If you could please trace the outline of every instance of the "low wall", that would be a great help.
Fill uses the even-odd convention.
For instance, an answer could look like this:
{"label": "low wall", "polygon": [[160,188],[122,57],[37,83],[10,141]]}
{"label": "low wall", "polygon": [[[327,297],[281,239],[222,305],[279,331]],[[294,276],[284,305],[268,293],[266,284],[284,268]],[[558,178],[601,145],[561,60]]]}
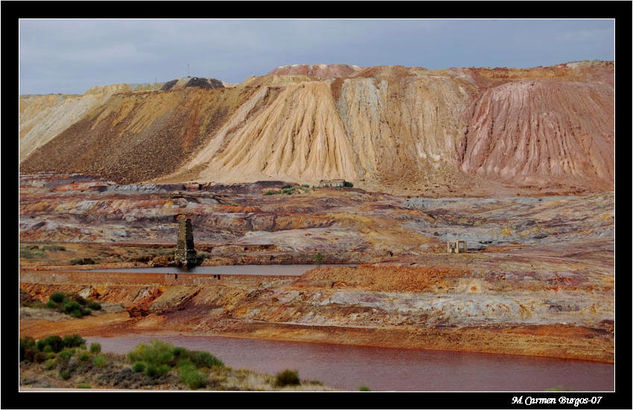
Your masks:
{"label": "low wall", "polygon": [[223,274],[219,275],[213,274],[159,273],[87,272],[41,271],[35,271],[23,270],[20,275],[20,281],[27,283],[54,283],[77,284],[142,284],[189,285],[212,284],[220,284],[224,283],[231,284],[251,285],[255,286],[262,282],[297,279],[297,276],[287,275],[283,276],[247,275]]}

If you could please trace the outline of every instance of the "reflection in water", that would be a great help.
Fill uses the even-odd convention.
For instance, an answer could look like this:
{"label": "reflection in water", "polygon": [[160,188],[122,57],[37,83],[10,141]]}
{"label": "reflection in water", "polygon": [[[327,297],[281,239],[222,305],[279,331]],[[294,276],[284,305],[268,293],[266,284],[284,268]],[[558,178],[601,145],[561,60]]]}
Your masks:
{"label": "reflection in water", "polygon": [[364,347],[204,336],[130,336],[109,338],[87,338],[89,342],[98,341],[106,352],[126,353],[139,343],[143,343],[155,338],[191,349],[209,351],[220,358],[225,364],[234,368],[245,368],[273,374],[285,369],[298,369],[301,379],[318,380],[331,387],[348,390],[357,390],[362,385],[369,386],[372,390],[391,391],[540,391],[555,387],[587,391],[613,391],[613,365],[589,362],[517,356]]}

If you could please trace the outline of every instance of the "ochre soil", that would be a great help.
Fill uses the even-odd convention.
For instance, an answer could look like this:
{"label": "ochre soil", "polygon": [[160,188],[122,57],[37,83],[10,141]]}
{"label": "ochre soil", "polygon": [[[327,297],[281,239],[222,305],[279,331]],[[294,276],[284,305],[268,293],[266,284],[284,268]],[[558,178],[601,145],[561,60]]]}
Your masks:
{"label": "ochre soil", "polygon": [[[352,302],[338,301],[333,311],[330,305],[322,305],[326,295],[347,294],[371,299],[379,295],[389,295],[395,305],[405,305],[397,295],[414,295],[418,292],[434,292],[442,284],[448,287],[469,275],[467,270],[418,267],[391,267],[393,282],[386,275],[390,268],[383,266],[363,266],[356,269],[368,279],[366,283],[357,283],[347,267],[315,269],[298,278],[286,277],[251,277],[224,275],[219,281],[211,275],[180,275],[176,281],[172,275],[144,274],[57,273],[53,279],[50,272],[23,272],[22,290],[43,301],[55,291],[78,293],[89,289],[90,297],[108,303],[121,303],[128,312],[103,314],[54,322],[24,318],[20,322],[21,336],[43,337],[52,334],[78,333],[84,336],[111,336],[135,334],[152,334],[217,335],[263,339],[403,348],[510,354],[613,362],[613,328],[607,323],[598,323],[594,326],[514,323],[487,325],[468,324],[464,317],[449,317],[449,325],[434,322],[432,317],[418,323],[411,322],[415,315],[399,323],[390,323],[387,315],[395,315],[385,307],[356,322],[351,317],[365,314],[367,309]],[[295,318],[292,313],[309,311],[327,318],[333,326]],[[382,284],[389,292],[375,291]],[[344,285],[339,282],[341,275],[348,278]],[[259,316],[253,316],[252,311],[259,311]],[[437,312],[441,317],[448,312]]]}
{"label": "ochre soil", "polygon": [[[294,186],[291,194],[279,194],[285,182],[226,185],[119,185],[82,176],[32,175],[20,178],[20,288],[44,303],[53,292],[79,293],[103,303],[122,305],[126,312],[101,314],[78,319],[47,321],[25,314],[20,325],[23,334],[38,336],[63,333],[106,336],[140,333],[215,335],[366,345],[530,355],[614,362],[614,192],[568,197],[561,196],[472,198],[411,198],[355,189],[326,189]],[[193,221],[196,248],[210,265],[315,263],[320,253],[324,264],[356,264],[360,266],[317,267],[300,277],[184,275],[85,272],[90,269],[164,266],[173,255],[177,226],[174,217],[183,212]],[[469,251],[464,254],[446,254],[447,239],[465,238]],[[78,265],[76,261],[91,258],[96,264]]]}

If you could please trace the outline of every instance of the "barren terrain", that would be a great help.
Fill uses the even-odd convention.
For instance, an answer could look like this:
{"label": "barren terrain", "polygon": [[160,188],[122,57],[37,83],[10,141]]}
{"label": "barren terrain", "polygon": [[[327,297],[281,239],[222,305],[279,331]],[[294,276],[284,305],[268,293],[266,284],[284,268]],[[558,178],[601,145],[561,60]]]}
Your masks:
{"label": "barren terrain", "polygon": [[[21,225],[22,252],[21,289],[44,302],[55,291],[78,293],[103,302],[122,305],[122,311],[92,318],[53,320],[23,316],[20,329],[25,335],[42,336],[54,329],[96,336],[145,332],[219,335],[379,346],[520,354],[613,362],[613,193],[571,197],[448,198],[444,199],[406,198],[348,188],[301,188],[284,195],[274,184],[246,184],[226,186],[144,185],[123,186],[79,177],[26,176],[22,178]],[[173,256],[177,225],[173,216],[184,212],[192,218],[197,249],[205,254],[205,265],[314,263],[317,253],[323,256],[321,263],[361,263],[357,266],[318,267],[299,277],[213,275],[94,273],[86,269],[165,266]],[[467,254],[446,254],[445,240],[464,237],[470,249]],[[91,258],[94,264],[70,264],[71,260]]]}
{"label": "barren terrain", "polygon": [[602,192],[613,187],[614,111],[613,62],[593,61],[527,69],[454,68],[443,70],[395,66],[363,67],[339,65],[285,66],[226,88],[216,79],[180,78],[167,83],[159,90],[151,86],[132,88],[124,84],[96,89],[79,96],[24,96],[20,102],[21,171],[28,173],[51,172],[91,174],[121,183],[198,181],[205,183],[235,183],[278,180],[314,185],[322,179],[343,178],[366,190],[432,197],[562,193],[571,194]]}
{"label": "barren terrain", "polygon": [[[522,355],[614,363],[614,62],[586,61],[525,69],[501,68],[453,68],[442,70],[397,66],[289,65],[232,85],[213,78],[178,78],[163,84],[97,86],[82,95],[21,96],[20,101],[20,335],[41,338],[52,334],[100,337],[123,335],[204,335],[352,345]],[[180,213],[191,219],[196,249],[204,266],[273,265],[260,275],[214,274],[157,271],[173,265]],[[50,296],[58,291],[101,302],[103,311],[77,318],[45,308]],[[302,275],[274,274],[275,265],[315,265]],[[447,241],[466,240],[467,253],[448,254]],[[23,376],[37,373],[38,367],[25,367]]]}

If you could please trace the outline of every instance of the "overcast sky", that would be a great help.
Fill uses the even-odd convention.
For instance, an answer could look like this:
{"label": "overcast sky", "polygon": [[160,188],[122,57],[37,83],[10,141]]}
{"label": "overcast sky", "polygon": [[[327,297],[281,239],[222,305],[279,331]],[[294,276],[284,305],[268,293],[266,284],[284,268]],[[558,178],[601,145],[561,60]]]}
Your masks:
{"label": "overcast sky", "polygon": [[164,82],[187,74],[187,63],[192,76],[211,77],[230,82],[240,82],[253,75],[263,75],[281,64],[355,64],[361,66],[390,65],[418,66],[434,69],[457,67],[529,67],[590,59],[614,60],[614,29],[612,20],[45,20],[29,19],[20,21],[20,94],[62,93],[82,93],[92,86],[120,83]]}

